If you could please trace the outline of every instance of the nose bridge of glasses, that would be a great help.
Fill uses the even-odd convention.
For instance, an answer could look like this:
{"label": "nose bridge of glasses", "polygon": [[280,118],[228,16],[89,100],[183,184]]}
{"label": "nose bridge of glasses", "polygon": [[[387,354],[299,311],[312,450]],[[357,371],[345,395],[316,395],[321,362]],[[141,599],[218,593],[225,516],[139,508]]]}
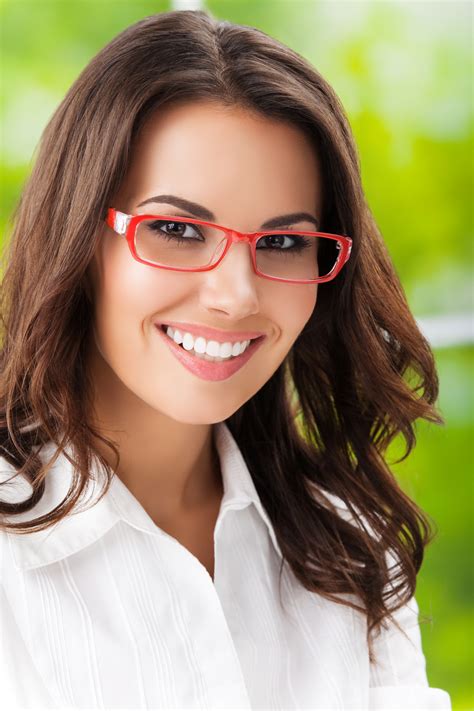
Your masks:
{"label": "nose bridge of glasses", "polygon": [[[231,249],[234,245],[238,245],[239,243],[248,244],[248,250],[243,245],[239,250],[243,253],[242,259],[246,259],[253,263],[251,252],[251,233],[240,232],[239,230],[229,228],[226,230],[229,238],[230,238],[225,252],[225,256],[221,254],[220,263],[224,259],[231,261],[236,258],[236,253],[238,253],[239,249]],[[234,253],[229,260],[229,252]],[[244,255],[247,251],[247,256]]]}
{"label": "nose bridge of glasses", "polygon": [[253,233],[242,232],[233,228],[229,228],[228,233],[230,236],[231,244],[241,242],[247,242],[250,244]]}

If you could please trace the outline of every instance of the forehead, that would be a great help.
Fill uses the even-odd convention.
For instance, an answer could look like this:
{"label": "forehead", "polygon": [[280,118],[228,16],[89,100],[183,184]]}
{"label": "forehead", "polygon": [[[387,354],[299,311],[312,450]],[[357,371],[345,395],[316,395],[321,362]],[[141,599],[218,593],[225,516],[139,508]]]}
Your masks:
{"label": "forehead", "polygon": [[248,208],[259,202],[277,203],[279,207],[320,209],[321,178],[318,158],[314,146],[301,129],[289,123],[275,120],[239,107],[229,107],[213,102],[179,104],[156,110],[142,128],[132,148],[130,165],[123,188],[128,199],[139,201],[158,192],[176,192],[190,199],[207,204],[212,201],[217,210],[223,200],[227,205],[230,200]]}

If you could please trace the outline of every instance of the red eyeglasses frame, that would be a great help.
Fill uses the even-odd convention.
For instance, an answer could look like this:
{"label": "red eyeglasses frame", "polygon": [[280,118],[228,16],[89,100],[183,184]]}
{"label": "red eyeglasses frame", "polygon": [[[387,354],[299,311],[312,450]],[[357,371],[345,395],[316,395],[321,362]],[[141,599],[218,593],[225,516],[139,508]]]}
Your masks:
{"label": "red eyeglasses frame", "polygon": [[[340,245],[340,251],[335,265],[327,276],[309,280],[296,280],[270,276],[258,271],[256,260],[256,243],[260,237],[265,235],[282,234],[282,230],[269,230],[246,233],[210,222],[203,221],[194,218],[156,214],[132,215],[121,212],[114,208],[109,208],[107,213],[106,224],[110,227],[119,235],[125,235],[131,254],[136,261],[154,267],[169,270],[187,272],[194,272],[209,271],[217,267],[222,261],[234,242],[248,242],[251,252],[253,267],[256,274],[264,278],[287,283],[321,283],[333,280],[348,260],[352,249],[352,239],[345,235],[337,235],[331,233],[284,229],[284,233],[326,237],[337,241]],[[172,222],[181,222],[218,228],[225,233],[227,240],[224,250],[216,263],[212,265],[198,268],[180,268],[157,264],[141,258],[136,252],[135,241],[136,230],[139,223],[148,219],[166,220]]]}

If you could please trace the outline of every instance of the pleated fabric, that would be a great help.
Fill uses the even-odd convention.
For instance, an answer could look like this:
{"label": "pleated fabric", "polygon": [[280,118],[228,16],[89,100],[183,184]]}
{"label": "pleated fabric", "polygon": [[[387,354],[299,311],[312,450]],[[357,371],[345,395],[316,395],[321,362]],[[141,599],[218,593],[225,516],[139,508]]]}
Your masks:
{"label": "pleated fabric", "polygon": [[[93,468],[87,500],[51,529],[27,534],[0,533],[0,708],[59,709],[451,709],[448,693],[428,686],[415,598],[397,614],[406,636],[393,625],[376,639],[376,663],[369,664],[366,636],[366,619],[362,614],[303,589],[285,562],[279,587],[281,552],[271,524],[240,451],[225,422],[212,426],[225,489],[214,533],[215,557],[214,581],[199,560],[174,538],[158,527],[117,475],[104,498],[91,507],[100,479],[99,467]],[[63,453],[47,475],[45,496],[31,511],[15,518],[26,520],[48,512],[65,497],[72,477],[72,465]],[[22,500],[31,488],[18,477],[0,490],[2,500]],[[15,471],[4,458],[0,458],[0,481],[7,481]],[[54,451],[50,443],[40,455],[49,458]]]}

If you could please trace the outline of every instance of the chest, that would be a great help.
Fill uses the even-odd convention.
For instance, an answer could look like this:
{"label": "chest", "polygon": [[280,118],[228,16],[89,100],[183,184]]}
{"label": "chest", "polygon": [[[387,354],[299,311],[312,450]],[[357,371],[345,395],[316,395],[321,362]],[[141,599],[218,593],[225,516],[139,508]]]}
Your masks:
{"label": "chest", "polygon": [[190,524],[171,534],[190,552],[194,555],[207,570],[212,579],[214,579],[214,531],[216,518],[212,517],[207,517],[192,525]]}
{"label": "chest", "polygon": [[206,505],[203,509],[191,514],[181,517],[177,517],[162,527],[168,534],[172,536],[191,553],[195,556],[206,569],[210,576],[214,581],[214,567],[215,563],[214,542],[214,531],[220,508],[221,497],[217,497]]}
{"label": "chest", "polygon": [[[13,666],[19,693],[32,695],[27,706],[38,707],[39,692],[34,685],[37,678],[49,696],[43,707],[133,708],[350,709],[368,708],[366,693],[369,687],[365,628],[358,629],[353,611],[317,597],[301,588],[285,566],[280,577],[280,561],[272,547],[265,526],[253,506],[237,510],[223,509],[217,537],[218,585],[211,584],[213,519],[210,515],[185,520],[167,536],[154,536],[121,522],[109,530],[97,545],[89,546],[61,561],[16,575],[13,565],[5,581],[5,616],[0,602],[0,628],[8,633],[7,648],[17,650]],[[207,570],[197,565],[197,558]]]}

